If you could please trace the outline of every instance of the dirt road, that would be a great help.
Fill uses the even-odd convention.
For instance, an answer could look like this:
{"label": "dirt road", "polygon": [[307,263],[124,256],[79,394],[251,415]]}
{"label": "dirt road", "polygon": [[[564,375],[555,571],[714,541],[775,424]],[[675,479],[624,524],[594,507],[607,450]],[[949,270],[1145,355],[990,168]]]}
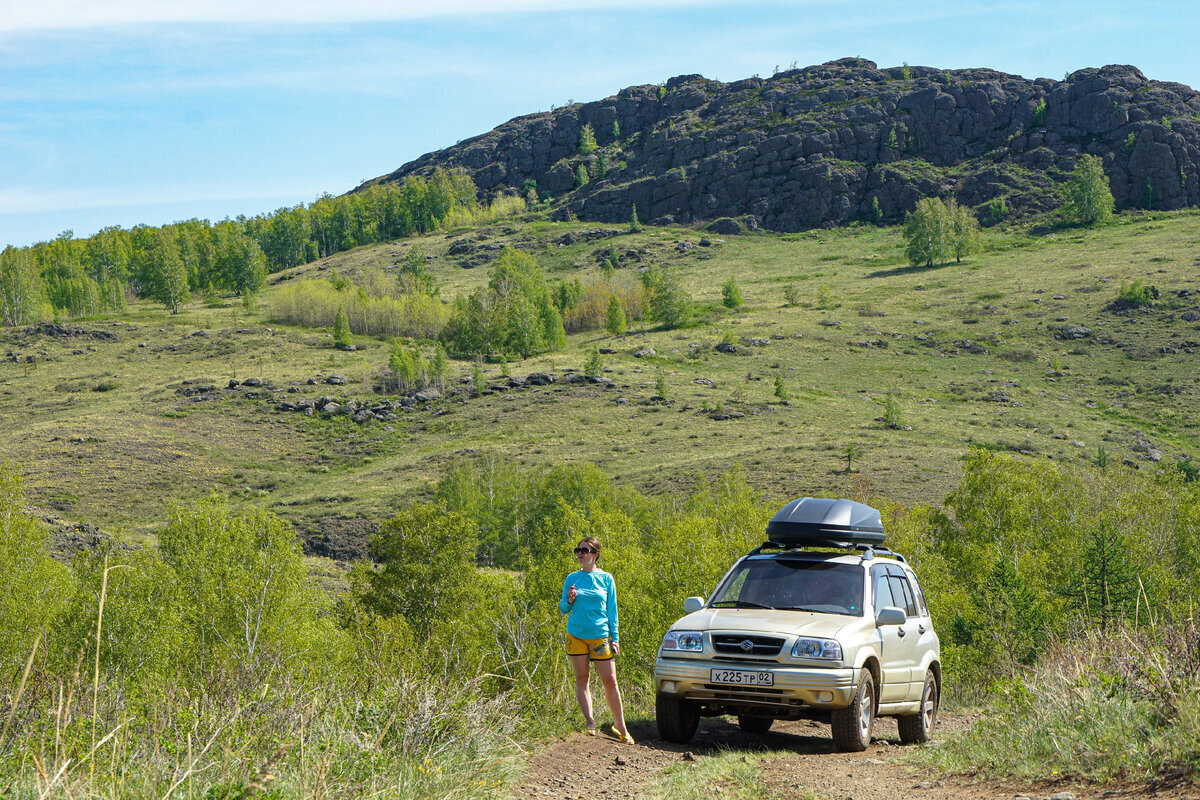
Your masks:
{"label": "dirt road", "polygon": [[[1162,800],[1200,800],[1200,788],[1190,783],[1170,785],[1123,784],[1102,786],[1064,782],[1028,784],[973,777],[942,777],[907,764],[903,758],[909,749],[901,746],[894,721],[883,718],[876,723],[874,743],[863,753],[836,753],[827,726],[804,722],[777,723],[766,736],[746,735],[734,724],[720,720],[705,721],[692,743],[684,747],[660,740],[652,727],[630,727],[639,744],[631,748],[608,738],[575,734],[532,755],[530,766],[519,796],[528,800],[611,800],[640,797],[664,768],[682,761],[701,760],[713,752],[744,750],[744,758],[761,761],[762,798],[827,798],[831,800],[1097,800],[1130,800],[1153,797]],[[967,715],[943,713],[934,738],[974,724]],[[714,784],[710,797],[719,798],[723,788]],[[764,752],[788,751],[788,755],[764,757]]]}

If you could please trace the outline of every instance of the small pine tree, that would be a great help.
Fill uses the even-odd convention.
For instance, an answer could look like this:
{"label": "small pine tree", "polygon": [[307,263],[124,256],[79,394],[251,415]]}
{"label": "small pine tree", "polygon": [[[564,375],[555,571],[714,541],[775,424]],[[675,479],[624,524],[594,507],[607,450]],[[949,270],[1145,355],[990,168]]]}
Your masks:
{"label": "small pine tree", "polygon": [[590,179],[586,166],[581,163],[577,167],[575,173],[575,187],[579,188],[587,184]]}
{"label": "small pine tree", "polygon": [[612,123],[611,130],[611,136],[614,141],[620,140],[620,127],[618,121],[614,119]]}
{"label": "small pine tree", "polygon": [[617,295],[611,295],[608,303],[607,314],[606,329],[610,335],[618,335],[622,334],[626,331],[627,323],[626,315],[623,305]]}
{"label": "small pine tree", "polygon": [[798,286],[794,283],[788,283],[783,288],[783,293],[786,305],[789,306],[796,306],[800,300],[800,292]]}
{"label": "small pine tree", "polygon": [[890,129],[886,142],[887,146],[894,149],[898,149],[899,145],[898,138],[894,127]]}
{"label": "small pine tree", "polygon": [[480,363],[476,362],[474,365],[472,381],[475,395],[480,397],[486,387],[483,371]]}
{"label": "small pine tree", "polygon": [[739,286],[734,278],[730,277],[724,285],[722,289],[723,306],[732,309],[740,308],[744,302],[742,293]]}
{"label": "small pine tree", "polygon": [[842,456],[846,459],[847,465],[846,469],[847,473],[851,472],[853,460],[859,457],[860,453],[859,446],[855,443],[848,443],[842,451]]}
{"label": "small pine tree", "polygon": [[901,79],[907,81],[911,79],[911,71],[909,65],[905,61],[901,68]]}
{"label": "small pine tree", "polygon": [[341,349],[348,348],[351,344],[350,330],[347,316],[343,306],[339,306],[335,318],[333,333],[335,346]]}
{"label": "small pine tree", "polygon": [[1033,117],[1033,125],[1036,127],[1042,127],[1045,123],[1047,104],[1045,98],[1040,98],[1034,110]]}
{"label": "small pine tree", "polygon": [[603,369],[603,361],[597,348],[593,347],[589,352],[584,362],[583,371],[584,375],[591,377],[595,377],[599,375]]}
{"label": "small pine tree", "polygon": [[589,155],[598,149],[598,145],[596,140],[593,126],[589,123],[585,123],[581,129],[578,146],[578,151],[580,155]]}
{"label": "small pine tree", "polygon": [[638,217],[636,204],[631,207],[631,213],[629,225],[629,233],[639,233],[642,229],[642,225]]}
{"label": "small pine tree", "polygon": [[666,399],[667,397],[667,388],[665,376],[661,371],[657,375],[655,384],[657,396]]}
{"label": "small pine tree", "polygon": [[782,374],[776,374],[774,384],[774,396],[782,402],[786,402],[790,399],[790,395],[786,387]]}
{"label": "small pine tree", "polygon": [[876,225],[882,224],[883,216],[877,195],[872,197],[870,214],[872,222]]}

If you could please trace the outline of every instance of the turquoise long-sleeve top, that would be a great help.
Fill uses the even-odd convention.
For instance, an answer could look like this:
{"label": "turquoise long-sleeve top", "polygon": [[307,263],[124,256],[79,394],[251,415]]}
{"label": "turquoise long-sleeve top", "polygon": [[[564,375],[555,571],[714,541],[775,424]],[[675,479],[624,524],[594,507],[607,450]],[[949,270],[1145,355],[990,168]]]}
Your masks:
{"label": "turquoise long-sleeve top", "polygon": [[[579,570],[568,575],[564,583],[560,605],[560,611],[568,616],[567,633],[580,639],[592,639],[609,638],[614,642],[619,641],[617,601],[614,578],[608,573],[598,568],[590,572]],[[568,590],[573,585],[577,593],[575,603],[568,603]]]}

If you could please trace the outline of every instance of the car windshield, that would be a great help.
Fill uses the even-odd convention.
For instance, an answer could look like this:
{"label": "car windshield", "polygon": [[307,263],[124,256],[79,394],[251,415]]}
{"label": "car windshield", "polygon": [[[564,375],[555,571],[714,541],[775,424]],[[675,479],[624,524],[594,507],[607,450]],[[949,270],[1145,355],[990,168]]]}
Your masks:
{"label": "car windshield", "polygon": [[748,559],[742,562],[717,591],[708,605],[719,608],[766,608],[861,616],[864,591],[864,572],[861,566],[808,560],[781,559]]}

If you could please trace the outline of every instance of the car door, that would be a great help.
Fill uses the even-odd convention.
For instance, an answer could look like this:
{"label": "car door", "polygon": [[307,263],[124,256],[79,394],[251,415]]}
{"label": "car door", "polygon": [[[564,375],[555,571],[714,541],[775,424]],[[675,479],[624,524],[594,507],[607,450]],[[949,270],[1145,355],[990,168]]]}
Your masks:
{"label": "car door", "polygon": [[937,659],[940,645],[938,638],[934,630],[927,603],[914,574],[910,570],[905,570],[907,578],[915,595],[917,605],[918,615],[915,620],[917,631],[917,641],[914,650],[913,672],[911,678],[909,700],[919,700],[922,694],[925,675],[921,665]]}
{"label": "car door", "polygon": [[[881,639],[881,668],[882,684],[879,688],[879,698],[882,703],[903,701],[907,698],[911,676],[911,647],[904,641],[907,634],[899,632],[903,626],[888,625],[877,629]],[[891,606],[906,609],[903,595],[897,600],[893,595],[893,586],[885,563],[872,566],[871,573],[873,611],[877,615],[880,609]]]}
{"label": "car door", "polygon": [[[907,618],[904,624],[885,628],[885,638],[892,652],[893,671],[897,684],[887,696],[888,700],[903,701],[912,699],[912,683],[919,666],[920,640],[920,613],[915,593],[904,569],[898,564],[886,564],[885,568],[894,606],[904,609]],[[881,691],[881,700],[885,699]]]}

